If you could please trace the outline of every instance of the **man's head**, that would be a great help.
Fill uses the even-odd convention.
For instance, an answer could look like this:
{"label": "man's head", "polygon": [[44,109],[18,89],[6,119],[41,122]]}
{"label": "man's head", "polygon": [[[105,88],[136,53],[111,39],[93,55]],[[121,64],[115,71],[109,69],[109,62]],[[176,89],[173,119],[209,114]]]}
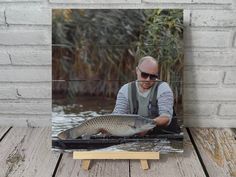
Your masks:
{"label": "man's head", "polygon": [[146,57],[141,58],[139,62],[137,67],[136,68],[137,80],[138,80],[140,85],[144,90],[147,89],[151,88],[155,83],[155,82],[157,79],[158,67],[158,63],[154,58],[150,56],[146,56]]}

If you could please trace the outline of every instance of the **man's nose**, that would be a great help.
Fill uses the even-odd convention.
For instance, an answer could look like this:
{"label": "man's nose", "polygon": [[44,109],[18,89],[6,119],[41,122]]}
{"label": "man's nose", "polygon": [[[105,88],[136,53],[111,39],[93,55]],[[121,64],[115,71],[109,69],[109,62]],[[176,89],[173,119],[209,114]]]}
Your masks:
{"label": "man's nose", "polygon": [[150,75],[144,80],[150,81]]}

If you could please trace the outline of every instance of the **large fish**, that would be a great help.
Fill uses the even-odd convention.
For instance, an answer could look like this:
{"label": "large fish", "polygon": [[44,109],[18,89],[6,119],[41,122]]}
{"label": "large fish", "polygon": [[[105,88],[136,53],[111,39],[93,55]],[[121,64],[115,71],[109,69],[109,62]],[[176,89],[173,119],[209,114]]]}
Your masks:
{"label": "large fish", "polygon": [[117,114],[111,114],[109,115],[104,115],[95,117],[84,122],[78,126],[64,131],[58,134],[58,137],[63,140],[70,139],[75,139],[79,137],[85,138],[89,138],[92,135],[94,135],[100,132],[105,132],[113,136],[131,136],[138,133],[142,132],[147,131],[155,127],[156,125],[154,120],[145,118],[138,115],[124,114],[119,115]]}

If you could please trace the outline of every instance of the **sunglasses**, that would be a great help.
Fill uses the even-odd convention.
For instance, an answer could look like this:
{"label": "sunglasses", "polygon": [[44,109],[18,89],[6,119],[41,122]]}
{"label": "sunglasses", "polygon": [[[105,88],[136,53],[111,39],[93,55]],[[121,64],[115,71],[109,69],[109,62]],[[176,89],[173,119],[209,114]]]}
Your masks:
{"label": "sunglasses", "polygon": [[147,79],[149,76],[150,80],[152,80],[153,81],[158,79],[158,75],[152,74],[147,73],[142,71],[139,67],[137,67],[141,73],[141,77],[145,79]]}

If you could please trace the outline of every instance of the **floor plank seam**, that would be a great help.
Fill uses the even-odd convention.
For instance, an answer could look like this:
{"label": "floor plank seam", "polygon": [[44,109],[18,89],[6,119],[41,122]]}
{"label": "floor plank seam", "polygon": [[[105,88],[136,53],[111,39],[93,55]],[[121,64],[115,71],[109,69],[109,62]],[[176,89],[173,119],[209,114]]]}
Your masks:
{"label": "floor plank seam", "polygon": [[186,128],[187,131],[192,144],[199,160],[204,172],[206,176],[206,177],[210,177],[205,165],[202,158],[200,153],[194,140],[189,128]]}
{"label": "floor plank seam", "polygon": [[56,177],[56,174],[59,166],[62,159],[63,153],[60,153],[60,155],[55,167],[54,171],[53,172],[52,177]]}
{"label": "floor plank seam", "polygon": [[129,173],[129,177],[131,177],[131,160],[128,160],[129,164],[129,170],[128,168]]}
{"label": "floor plank seam", "polygon": [[232,128],[232,130],[234,134],[234,138],[236,141],[236,128]]}
{"label": "floor plank seam", "polygon": [[12,128],[11,126],[2,136],[0,139],[0,143],[1,142]]}

